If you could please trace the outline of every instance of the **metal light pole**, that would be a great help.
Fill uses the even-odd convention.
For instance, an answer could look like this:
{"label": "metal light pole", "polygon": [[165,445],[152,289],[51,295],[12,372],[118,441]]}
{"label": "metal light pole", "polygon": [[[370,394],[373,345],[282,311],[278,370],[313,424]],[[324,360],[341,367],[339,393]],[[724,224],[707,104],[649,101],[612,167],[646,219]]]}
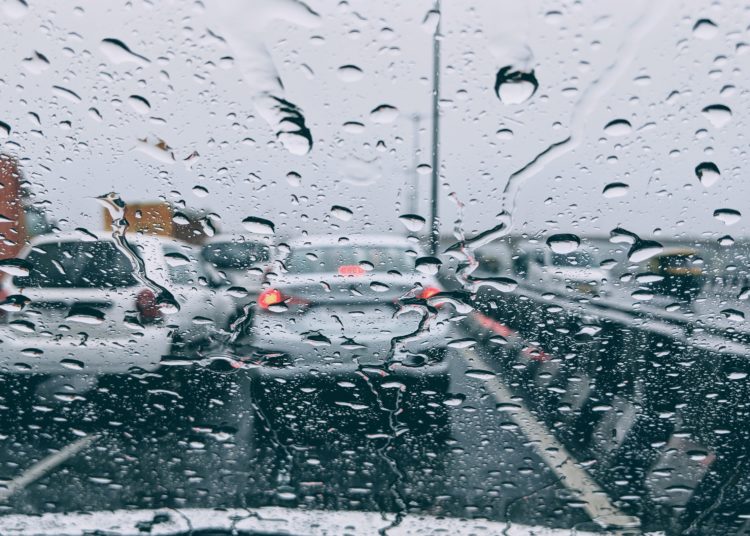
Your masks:
{"label": "metal light pole", "polygon": [[436,255],[439,246],[440,234],[438,216],[438,198],[440,162],[439,157],[439,136],[440,132],[439,113],[440,73],[440,20],[442,16],[440,9],[440,0],[435,0],[435,9],[438,19],[433,39],[433,83],[432,106],[432,142],[431,205],[430,232],[430,250],[432,255]]}

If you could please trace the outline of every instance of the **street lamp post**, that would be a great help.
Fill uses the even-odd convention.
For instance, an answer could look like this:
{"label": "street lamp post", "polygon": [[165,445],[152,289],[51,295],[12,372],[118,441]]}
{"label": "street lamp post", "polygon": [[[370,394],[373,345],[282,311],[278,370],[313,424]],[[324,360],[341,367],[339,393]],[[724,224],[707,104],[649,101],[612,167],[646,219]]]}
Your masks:
{"label": "street lamp post", "polygon": [[439,111],[440,77],[440,21],[441,17],[440,0],[435,0],[435,9],[437,16],[437,22],[433,38],[433,81],[432,104],[432,129],[431,194],[430,243],[430,250],[432,255],[436,254],[439,246],[440,234],[438,216],[438,194],[440,161],[439,156],[439,136],[440,132]]}

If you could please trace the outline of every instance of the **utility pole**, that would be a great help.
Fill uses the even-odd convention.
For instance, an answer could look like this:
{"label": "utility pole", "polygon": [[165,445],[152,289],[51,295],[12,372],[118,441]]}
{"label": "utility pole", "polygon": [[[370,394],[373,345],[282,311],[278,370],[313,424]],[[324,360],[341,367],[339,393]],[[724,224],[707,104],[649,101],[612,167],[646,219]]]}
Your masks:
{"label": "utility pole", "polygon": [[408,213],[413,214],[417,214],[419,210],[419,181],[420,183],[419,174],[417,169],[420,163],[420,157],[419,157],[421,149],[420,144],[420,128],[421,116],[417,114],[412,115],[413,127],[413,150],[412,173],[412,179],[413,181],[411,190],[409,193]]}
{"label": "utility pole", "polygon": [[433,82],[432,105],[432,143],[431,204],[430,235],[430,250],[433,257],[437,253],[440,237],[440,233],[438,217],[438,201],[440,168],[439,149],[439,137],[440,133],[439,112],[440,84],[440,31],[442,14],[440,10],[440,0],[435,0],[435,10],[437,14],[437,22],[433,39]]}

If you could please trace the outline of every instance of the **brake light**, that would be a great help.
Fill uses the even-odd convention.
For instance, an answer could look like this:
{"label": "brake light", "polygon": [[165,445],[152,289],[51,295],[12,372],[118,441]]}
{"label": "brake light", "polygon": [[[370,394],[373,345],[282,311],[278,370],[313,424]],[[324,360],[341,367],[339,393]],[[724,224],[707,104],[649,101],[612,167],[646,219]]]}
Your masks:
{"label": "brake light", "polygon": [[138,294],[136,298],[136,307],[142,321],[152,321],[160,319],[162,317],[162,313],[157,303],[156,297],[152,290],[148,289],[143,289]]}
{"label": "brake light", "polygon": [[420,298],[426,300],[440,293],[441,291],[439,288],[435,287],[425,287],[419,295]]}
{"label": "brake light", "polygon": [[360,276],[365,274],[365,269],[358,265],[343,265],[338,268],[338,274],[345,276]]}
{"label": "brake light", "polygon": [[284,297],[280,291],[276,289],[270,288],[265,290],[259,295],[257,304],[263,309],[268,309],[270,306],[278,304],[284,301]]}

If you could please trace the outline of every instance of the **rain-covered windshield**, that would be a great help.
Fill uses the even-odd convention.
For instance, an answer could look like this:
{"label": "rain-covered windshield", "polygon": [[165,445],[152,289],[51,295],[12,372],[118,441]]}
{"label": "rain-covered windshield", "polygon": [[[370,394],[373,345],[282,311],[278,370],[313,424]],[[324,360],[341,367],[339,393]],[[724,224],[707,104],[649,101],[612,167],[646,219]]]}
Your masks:
{"label": "rain-covered windshield", "polygon": [[75,0],[0,0],[0,535],[183,534],[392,535],[750,535],[750,148],[750,4],[745,0]]}

